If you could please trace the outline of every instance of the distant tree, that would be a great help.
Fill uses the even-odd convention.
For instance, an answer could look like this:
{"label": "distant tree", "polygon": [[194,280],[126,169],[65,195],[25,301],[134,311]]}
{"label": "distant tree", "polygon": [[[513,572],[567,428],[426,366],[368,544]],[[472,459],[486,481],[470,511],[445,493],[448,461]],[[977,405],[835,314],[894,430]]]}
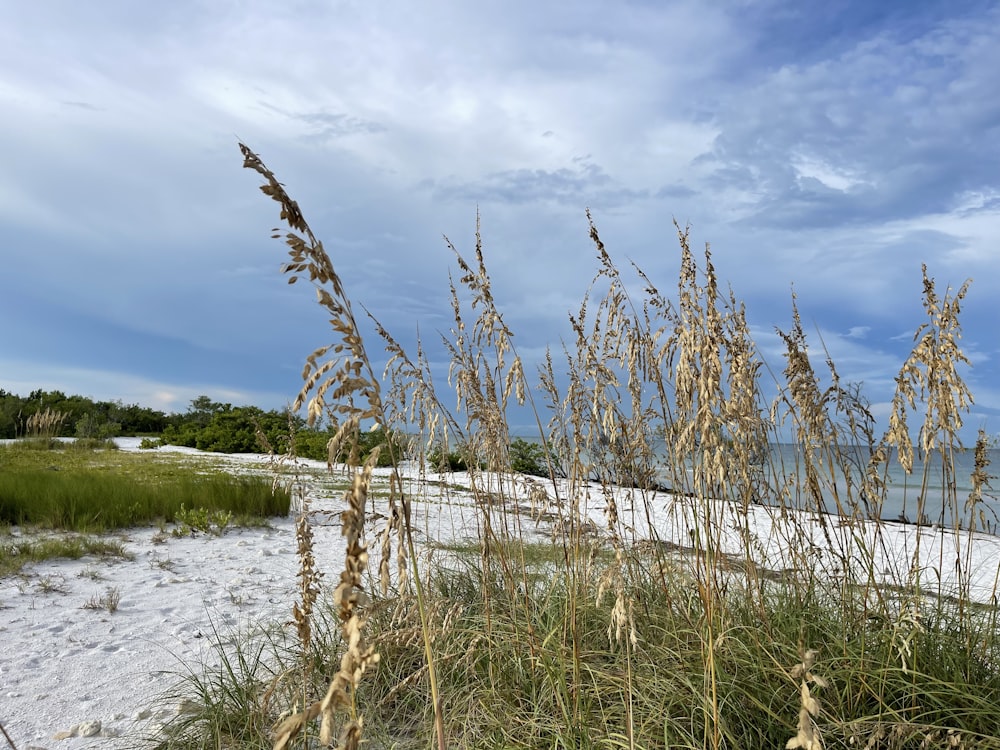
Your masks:
{"label": "distant tree", "polygon": [[167,424],[166,413],[134,404],[123,406],[118,402],[112,419],[121,424],[122,434],[153,434],[162,432]]}
{"label": "distant tree", "polygon": [[24,399],[14,394],[4,391],[0,398],[0,439],[11,439],[17,437],[18,433],[18,414],[22,411],[24,404]]}
{"label": "distant tree", "polygon": [[120,434],[121,428],[121,424],[109,420],[105,417],[96,413],[88,413],[75,423],[76,437],[86,439],[108,439]]}
{"label": "distant tree", "polygon": [[191,401],[190,408],[186,415],[188,421],[192,421],[203,427],[207,426],[215,414],[232,408],[230,403],[225,404],[213,401],[206,395],[201,395]]}

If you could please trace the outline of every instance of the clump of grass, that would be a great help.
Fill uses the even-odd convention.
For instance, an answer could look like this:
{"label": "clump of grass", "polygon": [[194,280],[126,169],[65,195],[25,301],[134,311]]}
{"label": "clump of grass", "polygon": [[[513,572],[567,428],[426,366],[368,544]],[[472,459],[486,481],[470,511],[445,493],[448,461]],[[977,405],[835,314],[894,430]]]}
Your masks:
{"label": "clump of grass", "polygon": [[33,439],[41,438],[50,440],[59,434],[60,430],[70,413],[48,408],[38,411],[28,417],[25,422],[26,435]]}
{"label": "clump of grass", "polygon": [[37,587],[39,591],[45,594],[53,594],[51,593],[65,594],[69,592],[65,587],[65,580],[62,576],[56,575],[46,575],[38,579],[37,583]]}
{"label": "clump of grass", "polygon": [[88,556],[110,559],[132,559],[133,557],[120,541],[76,535],[61,535],[35,539],[12,539],[0,543],[0,575],[4,576],[19,572],[27,563],[36,563],[52,559],[78,559]]}
{"label": "clump of grass", "polygon": [[232,522],[233,516],[232,511],[212,510],[202,507],[188,509],[182,504],[175,517],[177,525],[173,532],[174,536],[194,536],[198,532],[219,536],[223,535]]}
{"label": "clump of grass", "polygon": [[164,726],[163,732],[149,744],[159,750],[186,750],[205,747],[269,748],[271,744],[269,737],[270,728],[277,715],[276,702],[286,694],[275,691],[282,685],[282,665],[290,662],[291,658],[279,632],[267,629],[221,633],[213,626],[210,640],[218,668],[204,671],[200,665],[188,666],[177,685],[166,691],[160,698],[161,703],[189,707]]}
{"label": "clump of grass", "polygon": [[111,614],[115,613],[118,609],[121,598],[120,589],[113,587],[108,589],[102,594],[92,596],[83,606],[84,609],[97,610],[104,610]]}
{"label": "clump of grass", "polygon": [[78,573],[78,577],[85,578],[95,581],[105,580],[103,574],[97,569],[88,566],[88,567]]}

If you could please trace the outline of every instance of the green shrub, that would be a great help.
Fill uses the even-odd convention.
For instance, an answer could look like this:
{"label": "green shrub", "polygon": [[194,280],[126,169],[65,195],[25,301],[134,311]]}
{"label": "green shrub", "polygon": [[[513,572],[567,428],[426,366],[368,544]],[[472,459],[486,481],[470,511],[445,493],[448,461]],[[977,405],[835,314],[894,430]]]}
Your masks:
{"label": "green shrub", "polygon": [[88,413],[75,422],[76,437],[80,439],[96,439],[100,440],[112,438],[121,433],[121,425],[118,423],[92,413]]}
{"label": "green shrub", "polygon": [[78,438],[74,441],[63,444],[70,450],[81,451],[106,450],[119,450],[117,445],[112,437],[88,437],[86,438]]}
{"label": "green shrub", "polygon": [[519,473],[543,477],[549,476],[549,468],[543,444],[525,440],[521,438],[514,438],[509,447],[509,457],[511,471]]}
{"label": "green shrub", "polygon": [[232,520],[232,511],[212,510],[202,507],[187,509],[183,503],[175,516],[175,521],[179,524],[173,533],[177,536],[194,536],[198,532],[220,536],[225,533]]}
{"label": "green shrub", "polygon": [[469,467],[468,457],[470,450],[467,446],[463,445],[451,450],[447,450],[445,445],[438,443],[427,454],[426,459],[429,467],[440,472],[456,472],[467,471]]}

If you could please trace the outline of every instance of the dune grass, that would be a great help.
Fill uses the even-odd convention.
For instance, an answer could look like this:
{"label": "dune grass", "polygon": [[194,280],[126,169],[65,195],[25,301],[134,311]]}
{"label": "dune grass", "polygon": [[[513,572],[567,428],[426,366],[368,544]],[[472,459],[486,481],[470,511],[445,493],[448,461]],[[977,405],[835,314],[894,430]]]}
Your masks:
{"label": "dune grass", "polygon": [[87,556],[92,556],[104,559],[131,559],[131,555],[126,551],[121,541],[76,534],[62,534],[54,536],[28,539],[9,537],[0,537],[0,576],[10,575],[18,572],[27,564],[56,558],[77,559]]}
{"label": "dune grass", "polygon": [[[252,151],[241,145],[246,165],[264,179],[263,192],[280,204],[291,283],[308,277],[338,339],[309,356],[295,408],[335,418],[340,426],[330,456],[349,455],[363,425],[420,434],[415,470],[404,478],[398,454],[386,489],[372,485],[372,463],[353,462],[354,481],[344,497],[345,567],[329,587],[317,576],[307,513],[299,517],[300,599],[291,606],[295,628],[218,639],[225,668],[193,676],[195,710],[168,731],[160,747],[306,747],[489,748],[1000,748],[1000,662],[997,614],[1000,561],[977,556],[989,488],[989,441],[980,432],[969,496],[959,494],[954,471],[962,419],[973,399],[962,378],[959,311],[969,285],[940,293],[924,268],[924,321],[916,327],[913,352],[900,366],[888,430],[881,434],[860,386],[843,382],[833,361],[806,336],[793,297],[782,371],[764,366],[736,293],[721,291],[708,248],[698,260],[678,226],[680,267],[675,294],[667,296],[639,269],[624,279],[591,222],[597,273],[578,310],[568,317],[572,334],[560,350],[548,352],[533,383],[494,298],[479,235],[471,262],[453,248],[460,273],[451,286],[454,325],[443,341],[450,363],[444,392],[421,342],[412,355],[377,322],[374,330],[390,357],[385,379],[376,376],[348,295],[328,255],[281,184]],[[411,510],[422,492],[442,488],[431,459],[457,451],[468,472],[453,501],[474,513],[475,538],[432,540],[433,557],[416,554]],[[888,524],[881,519],[891,455],[906,467],[941,464],[944,486],[931,490],[927,473],[915,478],[913,518],[945,518],[942,528]],[[507,416],[515,406],[534,411],[547,477],[527,479],[516,472]],[[780,440],[795,445],[790,466],[769,447]],[[368,507],[385,517],[373,534],[364,524]],[[377,546],[369,577],[369,543]]]}
{"label": "dune grass", "polygon": [[[597,565],[569,591],[565,579],[530,575],[528,588],[510,589],[499,575],[486,591],[475,554],[468,553],[463,571],[453,565],[427,572],[433,583],[427,590],[446,736],[451,748],[558,747],[587,748],[636,747],[651,748],[702,747],[711,678],[720,701],[719,745],[734,748],[782,747],[795,732],[802,696],[794,669],[806,658],[801,643],[824,644],[809,667],[826,687],[812,690],[821,702],[823,722],[824,747],[1000,747],[995,734],[1000,685],[996,644],[965,657],[965,635],[954,618],[934,619],[932,606],[920,612],[921,631],[907,658],[922,665],[918,672],[900,659],[900,631],[878,620],[845,617],[860,601],[842,607],[841,591],[820,587],[806,601],[794,583],[776,581],[767,587],[766,597],[734,585],[718,605],[726,611],[725,629],[714,645],[712,674],[705,672],[704,622],[695,579],[677,567],[640,577],[623,590],[631,602],[622,640],[606,586],[607,564]],[[216,746],[271,747],[271,729],[300,697],[303,658],[309,662],[307,691],[322,693],[326,676],[336,673],[344,644],[339,638],[336,613],[327,599],[316,608],[314,640],[304,655],[292,631],[272,629],[216,635],[222,670],[192,671],[175,695],[194,703],[156,747],[164,749]],[[365,735],[373,747],[424,748],[435,744],[435,720],[421,635],[422,620],[413,597],[397,592],[372,605],[367,625],[382,660],[359,687],[356,700],[366,707]],[[983,611],[975,618],[977,637],[989,637],[990,617]],[[306,728],[298,739],[304,747],[318,746],[314,728]]]}
{"label": "dune grass", "polygon": [[12,525],[95,533],[160,522],[173,522],[184,510],[198,509],[231,513],[234,519],[287,516],[291,497],[287,487],[276,485],[266,476],[235,476],[188,460],[107,450],[70,449],[40,450],[33,446],[16,443],[0,447],[0,523]]}

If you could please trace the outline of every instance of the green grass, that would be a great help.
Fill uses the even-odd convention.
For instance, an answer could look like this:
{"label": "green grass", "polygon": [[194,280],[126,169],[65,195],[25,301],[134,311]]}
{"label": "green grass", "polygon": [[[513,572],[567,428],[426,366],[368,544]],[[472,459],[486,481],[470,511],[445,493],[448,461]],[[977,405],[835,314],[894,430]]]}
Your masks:
{"label": "green grass", "polygon": [[36,563],[55,558],[78,559],[88,556],[92,556],[104,559],[132,559],[132,555],[126,551],[122,543],[116,540],[102,539],[72,534],[34,539],[16,539],[9,537],[0,541],[0,577],[17,573],[28,563]]}
{"label": "green grass", "polygon": [[271,478],[256,476],[234,476],[186,459],[103,450],[41,451],[25,445],[16,444],[0,448],[0,524],[97,532],[153,523],[159,520],[174,521],[182,507],[232,513],[235,519],[287,516],[290,505],[290,492],[281,486],[273,491]]}
{"label": "green grass", "polygon": [[119,450],[113,439],[91,438],[78,438],[71,441],[65,441],[52,437],[27,437],[19,439],[13,446],[7,446],[16,451],[25,450],[47,452],[70,452],[100,450]]}
{"label": "green grass", "polygon": [[[288,631],[272,623],[260,623],[252,627],[223,631],[213,626],[211,636],[214,669],[205,669],[203,664],[186,665],[173,686],[159,697],[163,704],[185,707],[148,746],[159,750],[186,750],[233,747],[271,750],[270,730],[283,706],[301,699],[299,688],[302,664],[296,644]],[[310,666],[316,670],[331,669],[330,659],[339,643],[331,639],[335,628],[322,628],[309,658]]]}
{"label": "green grass", "polygon": [[[518,568],[531,572],[545,572],[555,565],[562,565],[565,561],[566,552],[561,544],[550,541],[529,542],[512,539],[500,539],[491,545],[488,553],[502,559],[512,559],[518,561]],[[433,549],[452,554],[460,560],[470,560],[484,553],[484,545],[479,541],[469,541],[431,542],[428,546]],[[602,562],[607,565],[614,557],[613,552],[608,546],[594,542],[581,547],[580,552],[594,562]]]}

